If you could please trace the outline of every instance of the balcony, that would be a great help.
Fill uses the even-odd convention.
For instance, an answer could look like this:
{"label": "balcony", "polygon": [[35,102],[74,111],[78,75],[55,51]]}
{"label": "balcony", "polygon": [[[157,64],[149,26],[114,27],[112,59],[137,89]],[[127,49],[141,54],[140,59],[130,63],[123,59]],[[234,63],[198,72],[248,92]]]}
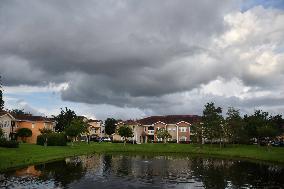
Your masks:
{"label": "balcony", "polygon": [[154,130],[148,130],[148,135],[154,135]]}

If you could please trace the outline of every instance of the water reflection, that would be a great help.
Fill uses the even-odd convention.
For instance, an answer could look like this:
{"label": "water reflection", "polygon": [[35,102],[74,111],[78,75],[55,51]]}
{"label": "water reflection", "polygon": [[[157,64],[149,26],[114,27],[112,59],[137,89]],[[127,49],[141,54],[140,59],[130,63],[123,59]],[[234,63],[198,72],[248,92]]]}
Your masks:
{"label": "water reflection", "polygon": [[100,188],[195,188],[284,188],[284,183],[283,179],[284,171],[284,167],[277,165],[271,165],[241,161],[234,161],[200,157],[150,156],[105,155],[98,155],[68,158],[64,161],[60,161],[32,166],[25,168],[0,174],[0,187],[5,188]]}

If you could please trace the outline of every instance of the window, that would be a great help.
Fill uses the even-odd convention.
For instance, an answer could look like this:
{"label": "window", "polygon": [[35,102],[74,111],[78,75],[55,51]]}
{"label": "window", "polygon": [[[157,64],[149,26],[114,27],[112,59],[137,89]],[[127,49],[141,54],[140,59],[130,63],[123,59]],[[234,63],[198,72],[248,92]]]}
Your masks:
{"label": "window", "polygon": [[44,128],[47,128],[47,123],[44,123]]}
{"label": "window", "polygon": [[187,128],[185,127],[180,127],[180,132],[186,132]]}
{"label": "window", "polygon": [[183,136],[181,137],[180,137],[179,141],[186,141],[187,137]]}
{"label": "window", "polygon": [[176,131],[176,128],[171,129],[174,131]]}
{"label": "window", "polygon": [[35,128],[35,123],[32,123],[32,129]]}
{"label": "window", "polygon": [[171,128],[168,128],[168,131],[171,131]]}

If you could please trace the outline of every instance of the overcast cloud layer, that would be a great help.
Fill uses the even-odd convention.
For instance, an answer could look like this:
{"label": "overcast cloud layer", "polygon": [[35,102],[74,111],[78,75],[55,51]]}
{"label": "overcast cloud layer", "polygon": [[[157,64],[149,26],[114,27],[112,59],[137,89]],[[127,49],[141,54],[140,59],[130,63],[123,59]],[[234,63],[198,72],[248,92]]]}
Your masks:
{"label": "overcast cloud layer", "polygon": [[284,113],[284,10],[276,7],[252,6],[242,11],[243,1],[214,1],[210,0],[194,1],[182,0],[178,1],[166,0],[134,0],[79,1],[75,0],[63,1],[52,0],[48,1],[31,0],[27,1],[1,0],[0,5],[0,73],[3,78],[3,83],[8,90],[14,87],[24,90],[31,86],[41,88],[49,86],[64,86],[57,90],[63,101],[78,102],[86,112],[80,112],[88,114],[92,106],[97,110],[92,112],[97,117],[104,118],[112,112],[115,117],[130,118],[156,114],[200,114],[205,103],[213,100],[222,107],[234,106],[240,108],[244,113],[249,112],[256,108],[261,108],[278,113]]}

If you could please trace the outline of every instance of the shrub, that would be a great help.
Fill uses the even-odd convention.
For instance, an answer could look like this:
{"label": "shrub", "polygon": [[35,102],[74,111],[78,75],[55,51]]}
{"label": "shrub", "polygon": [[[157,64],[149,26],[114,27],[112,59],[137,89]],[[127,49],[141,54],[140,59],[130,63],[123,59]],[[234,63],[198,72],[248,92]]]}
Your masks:
{"label": "shrub", "polygon": [[26,142],[26,138],[29,137],[33,136],[32,135],[32,131],[28,128],[20,128],[17,132],[17,136],[20,137],[21,137],[22,141],[25,142]]}
{"label": "shrub", "polygon": [[47,134],[43,134],[38,136],[37,139],[37,144],[40,145],[44,145],[46,137],[47,139],[47,146],[66,146],[67,144],[67,138],[65,134],[61,133],[51,133]]}
{"label": "shrub", "polygon": [[170,143],[177,143],[177,140],[175,139],[172,140],[167,142]]}
{"label": "shrub", "polygon": [[3,138],[1,138],[0,141],[0,147],[13,148],[18,148],[19,146],[19,142],[15,141],[10,141]]}
{"label": "shrub", "polygon": [[[113,140],[112,143],[124,143],[124,141],[120,140]],[[126,143],[131,144],[133,144],[133,140],[127,140]],[[137,144],[136,140],[134,140],[134,144]]]}
{"label": "shrub", "polygon": [[179,141],[179,144],[190,144],[190,141]]}

